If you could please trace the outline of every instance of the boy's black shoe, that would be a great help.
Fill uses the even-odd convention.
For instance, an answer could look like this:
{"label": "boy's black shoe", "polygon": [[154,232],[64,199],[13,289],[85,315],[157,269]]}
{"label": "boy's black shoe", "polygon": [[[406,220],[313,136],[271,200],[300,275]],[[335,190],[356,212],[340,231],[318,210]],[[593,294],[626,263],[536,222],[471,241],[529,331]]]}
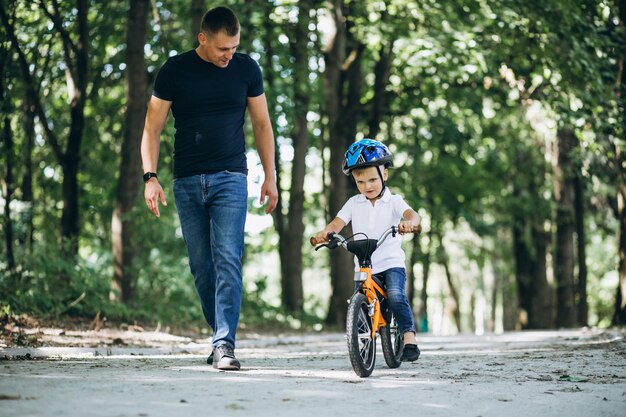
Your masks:
{"label": "boy's black shoe", "polygon": [[405,344],[403,350],[401,361],[406,362],[411,362],[415,361],[419,358],[420,354],[420,350],[416,344]]}
{"label": "boy's black shoe", "polygon": [[235,358],[233,348],[227,345],[219,345],[214,349],[213,354],[213,359],[212,363],[214,368],[221,370],[240,370],[240,362]]}
{"label": "boy's black shoe", "polygon": [[213,363],[214,351],[212,350],[210,355],[208,356],[207,360],[207,364],[211,364]]}

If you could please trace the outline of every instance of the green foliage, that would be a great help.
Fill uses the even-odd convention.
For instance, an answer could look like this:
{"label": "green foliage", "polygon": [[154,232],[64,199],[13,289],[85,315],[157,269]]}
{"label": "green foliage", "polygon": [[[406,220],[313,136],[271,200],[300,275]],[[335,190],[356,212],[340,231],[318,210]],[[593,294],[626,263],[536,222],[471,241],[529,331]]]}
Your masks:
{"label": "green foliage", "polygon": [[[623,149],[624,105],[614,92],[619,60],[624,58],[624,28],[618,26],[615,5],[601,1],[497,2],[482,0],[374,1],[346,0],[344,14],[353,43],[360,45],[363,88],[357,132],[369,134],[369,120],[376,95],[374,73],[386,47],[392,50],[378,138],[389,144],[396,157],[389,184],[425,216],[425,224],[449,236],[447,249],[460,258],[455,274],[462,277],[462,293],[474,293],[490,270],[506,284],[514,268],[511,252],[511,229],[519,217],[554,228],[552,149],[557,127],[572,126],[582,143],[578,156],[586,192],[588,247],[607,249],[588,251],[590,301],[594,323],[605,324],[611,313],[615,284],[610,277],[616,263],[615,185],[624,168],[615,164],[616,150]],[[62,206],[62,164],[44,135],[40,119],[29,132],[27,122],[35,117],[26,99],[28,87],[4,25],[0,26],[6,107],[15,145],[11,156],[0,141],[0,169],[8,155],[14,162],[15,193],[10,205],[17,269],[8,271],[5,240],[0,245],[0,304],[12,311],[48,315],[106,316],[112,320],[135,320],[204,326],[180,234],[171,188],[174,126],[171,117],[163,133],[158,171],[169,203],[158,220],[147,214],[140,197],[131,215],[137,222],[136,299],[126,306],[110,300],[112,271],[111,226],[126,108],[124,94],[126,2],[90,2],[89,87],[79,175],[80,231],[78,258],[66,259],[58,243]],[[310,136],[307,183],[321,184],[319,188],[306,187],[305,216],[306,234],[327,219],[326,185],[329,169],[324,145],[328,124],[324,100],[324,48],[329,39],[328,22],[332,6],[315,0],[311,17],[308,107],[303,109],[295,94],[306,86],[295,85],[292,53],[299,2],[294,1],[227,1],[238,12],[242,25],[241,51],[249,53],[261,64],[278,146],[284,215],[287,211],[293,148],[291,133],[296,115],[308,113]],[[2,7],[11,18],[51,128],[65,146],[70,122],[66,53],[50,21],[37,2],[2,2]],[[169,55],[194,47],[189,1],[156,2],[145,52],[150,80]],[[312,327],[319,323],[318,312],[326,301],[305,294],[309,308],[302,318],[284,315],[271,291],[278,286],[279,273],[263,273],[245,294],[242,316],[244,326]],[[247,237],[246,265],[262,263],[264,254],[277,254],[277,236],[269,229]],[[74,2],[58,2],[68,35],[76,38]],[[311,255],[307,247],[302,261],[305,268],[316,268],[328,258]],[[27,199],[29,166],[32,170],[32,199]],[[446,279],[433,267],[434,281]],[[252,134],[247,126],[248,145],[252,147]],[[29,134],[34,134],[34,143],[28,147]],[[431,237],[425,233],[424,252]],[[252,202],[251,213],[260,211]]]}
{"label": "green foliage", "polygon": [[309,313],[305,313],[300,315],[294,315],[286,313],[281,307],[277,306],[273,303],[267,301],[267,277],[262,277],[255,282],[253,287],[245,293],[242,305],[241,316],[242,328],[265,331],[313,330],[318,331],[322,329],[322,318]]}
{"label": "green foliage", "polygon": [[90,316],[104,309],[107,304],[109,283],[105,280],[95,279],[100,272],[95,265],[85,262],[65,259],[63,248],[53,244],[45,246],[36,245],[32,253],[23,254],[19,264],[24,266],[19,268],[11,274],[6,274],[0,282],[0,289],[6,298],[2,300],[2,304],[8,305],[19,314],[25,312],[41,315],[49,315],[57,317],[66,314],[73,315]]}

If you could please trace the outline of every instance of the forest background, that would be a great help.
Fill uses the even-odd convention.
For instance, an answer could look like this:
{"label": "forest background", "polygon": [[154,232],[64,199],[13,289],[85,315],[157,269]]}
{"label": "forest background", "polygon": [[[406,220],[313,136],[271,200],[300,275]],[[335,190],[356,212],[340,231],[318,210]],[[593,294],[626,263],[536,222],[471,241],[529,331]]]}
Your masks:
{"label": "forest background", "polygon": [[357,189],[340,170],[344,150],[354,141],[365,137],[383,140],[396,156],[388,184],[423,216],[424,234],[403,241],[407,255],[408,293],[420,330],[441,334],[626,324],[626,237],[625,114],[626,0],[541,0],[516,1],[476,0],[188,1],[0,0],[0,172],[1,178],[0,323],[20,314],[65,320],[76,317],[121,322],[155,323],[206,332],[187,260],[171,191],[174,124],[170,116],[163,136],[158,172],[169,202],[158,220],[145,209],[139,148],[147,102],[157,70],[168,57],[195,47],[200,18],[209,7],[226,4],[236,12],[242,24],[240,51],[251,55],[261,66],[276,139],[280,204],[272,216],[265,216],[257,201],[262,173],[248,125],[250,205],[246,234],[242,328],[280,327],[313,330],[343,326],[352,284],[352,259],[345,253],[312,250],[307,238],[325,224]]}

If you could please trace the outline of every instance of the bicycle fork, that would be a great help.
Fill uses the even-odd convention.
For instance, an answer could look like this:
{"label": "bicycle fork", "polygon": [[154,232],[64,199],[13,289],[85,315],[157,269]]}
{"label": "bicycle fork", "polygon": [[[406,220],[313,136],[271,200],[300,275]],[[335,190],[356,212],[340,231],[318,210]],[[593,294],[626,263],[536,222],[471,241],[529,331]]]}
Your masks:
{"label": "bicycle fork", "polygon": [[359,271],[355,273],[355,281],[360,282],[360,288],[368,300],[368,314],[372,319],[372,340],[375,340],[379,328],[386,325],[387,323],[382,314],[381,309],[381,304],[377,294],[381,294],[382,297],[386,297],[386,293],[372,277],[371,268],[361,267]]}

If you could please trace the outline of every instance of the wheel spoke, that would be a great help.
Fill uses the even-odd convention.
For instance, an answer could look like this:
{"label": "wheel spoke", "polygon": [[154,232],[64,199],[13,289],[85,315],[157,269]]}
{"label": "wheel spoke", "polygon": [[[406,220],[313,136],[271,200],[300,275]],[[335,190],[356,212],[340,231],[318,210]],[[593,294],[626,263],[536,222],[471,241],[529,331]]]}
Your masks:
{"label": "wheel spoke", "polygon": [[358,327],[359,333],[358,335],[360,348],[360,354],[366,364],[369,362],[370,356],[372,339],[372,335],[370,323],[369,316],[365,308],[361,308],[359,311]]}
{"label": "wheel spoke", "polygon": [[362,348],[360,349],[361,355],[366,363],[368,362],[371,346],[371,339],[367,338],[368,339],[361,339],[362,344]]}

